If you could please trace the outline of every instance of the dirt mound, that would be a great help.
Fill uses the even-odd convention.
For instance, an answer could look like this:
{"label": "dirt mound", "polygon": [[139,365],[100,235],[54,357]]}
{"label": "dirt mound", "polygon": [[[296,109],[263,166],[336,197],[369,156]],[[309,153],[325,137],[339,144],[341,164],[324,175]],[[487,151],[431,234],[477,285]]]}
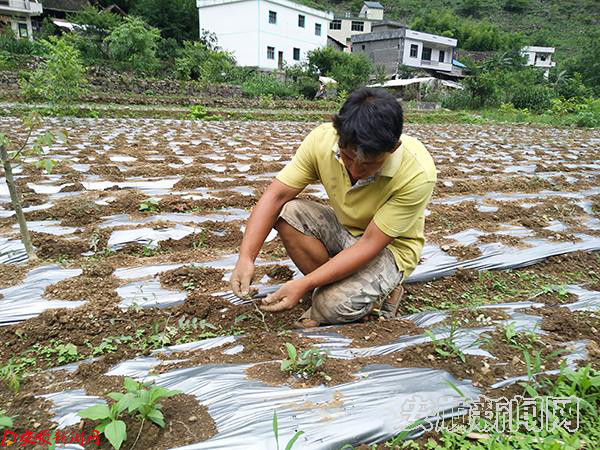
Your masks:
{"label": "dirt mound", "polygon": [[104,305],[112,303],[117,303],[121,300],[116,291],[120,283],[118,279],[112,276],[92,277],[82,275],[67,279],[51,285],[45,289],[44,296],[49,299],[92,301],[98,302]]}
{"label": "dirt mound", "polygon": [[395,320],[375,320],[363,323],[346,324],[332,329],[340,334],[353,340],[350,346],[359,348],[375,346],[388,344],[401,336],[420,334],[425,331],[421,328],[416,326],[413,322],[399,319]]}
{"label": "dirt mound", "polygon": [[223,270],[193,266],[185,266],[179,268],[163,272],[159,276],[160,281],[162,286],[168,289],[179,290],[184,290],[203,292],[213,292],[219,288],[219,286],[224,286],[222,279],[224,274]]}
{"label": "dirt mound", "polygon": [[57,259],[61,258],[74,259],[80,258],[82,253],[88,251],[90,247],[90,243],[79,239],[62,239],[50,234],[33,232],[31,234],[32,242],[36,249],[36,254],[43,259]]}

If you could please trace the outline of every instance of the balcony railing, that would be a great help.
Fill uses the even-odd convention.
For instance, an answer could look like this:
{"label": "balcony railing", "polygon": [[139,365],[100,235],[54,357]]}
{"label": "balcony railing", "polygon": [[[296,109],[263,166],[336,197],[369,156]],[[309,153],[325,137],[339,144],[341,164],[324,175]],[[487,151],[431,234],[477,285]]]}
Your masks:
{"label": "balcony railing", "polygon": [[43,12],[42,4],[36,1],[24,0],[0,0],[0,10],[4,10],[20,12],[31,14],[39,14]]}

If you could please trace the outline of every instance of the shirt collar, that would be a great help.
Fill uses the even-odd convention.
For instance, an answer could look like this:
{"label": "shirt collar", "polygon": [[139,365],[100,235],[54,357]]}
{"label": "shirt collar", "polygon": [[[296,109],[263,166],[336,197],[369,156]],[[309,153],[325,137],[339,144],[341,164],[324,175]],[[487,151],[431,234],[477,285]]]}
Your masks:
{"label": "shirt collar", "polygon": [[[372,177],[382,176],[390,178],[394,177],[398,171],[401,165],[402,144],[385,162],[381,169]],[[343,164],[340,158],[340,151],[337,140],[332,147],[332,152],[334,153],[336,160]]]}

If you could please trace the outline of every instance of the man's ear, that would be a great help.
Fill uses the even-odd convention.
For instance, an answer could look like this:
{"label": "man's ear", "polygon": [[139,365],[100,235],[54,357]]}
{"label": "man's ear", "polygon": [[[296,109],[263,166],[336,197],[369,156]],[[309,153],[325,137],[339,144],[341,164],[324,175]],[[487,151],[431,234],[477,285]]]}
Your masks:
{"label": "man's ear", "polygon": [[399,139],[395,146],[394,146],[392,150],[389,151],[389,153],[394,153],[401,145],[402,144],[401,139]]}

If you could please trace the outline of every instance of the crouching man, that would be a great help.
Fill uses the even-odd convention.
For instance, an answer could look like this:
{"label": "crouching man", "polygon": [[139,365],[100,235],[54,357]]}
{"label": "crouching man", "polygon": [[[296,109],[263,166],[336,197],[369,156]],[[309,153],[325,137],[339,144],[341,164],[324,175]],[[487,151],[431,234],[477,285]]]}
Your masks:
{"label": "crouching man", "polygon": [[[276,177],[255,206],[247,223],[237,263],[231,278],[232,292],[241,297],[247,297],[255,269],[255,260],[267,236],[274,226],[289,256],[305,276],[285,283],[281,288],[261,301],[261,310],[272,312],[292,310],[306,294],[312,294],[312,305],[295,324],[299,327],[355,322],[374,312],[389,318],[395,317],[402,297],[401,283],[417,265],[424,242],[424,213],[436,181],[436,170],[431,156],[418,140],[402,134],[403,122],[402,108],[395,98],[383,90],[361,89],[351,94],[331,123],[318,126],[305,138],[291,161]],[[331,207],[297,197],[308,184],[320,182],[327,193]]]}

